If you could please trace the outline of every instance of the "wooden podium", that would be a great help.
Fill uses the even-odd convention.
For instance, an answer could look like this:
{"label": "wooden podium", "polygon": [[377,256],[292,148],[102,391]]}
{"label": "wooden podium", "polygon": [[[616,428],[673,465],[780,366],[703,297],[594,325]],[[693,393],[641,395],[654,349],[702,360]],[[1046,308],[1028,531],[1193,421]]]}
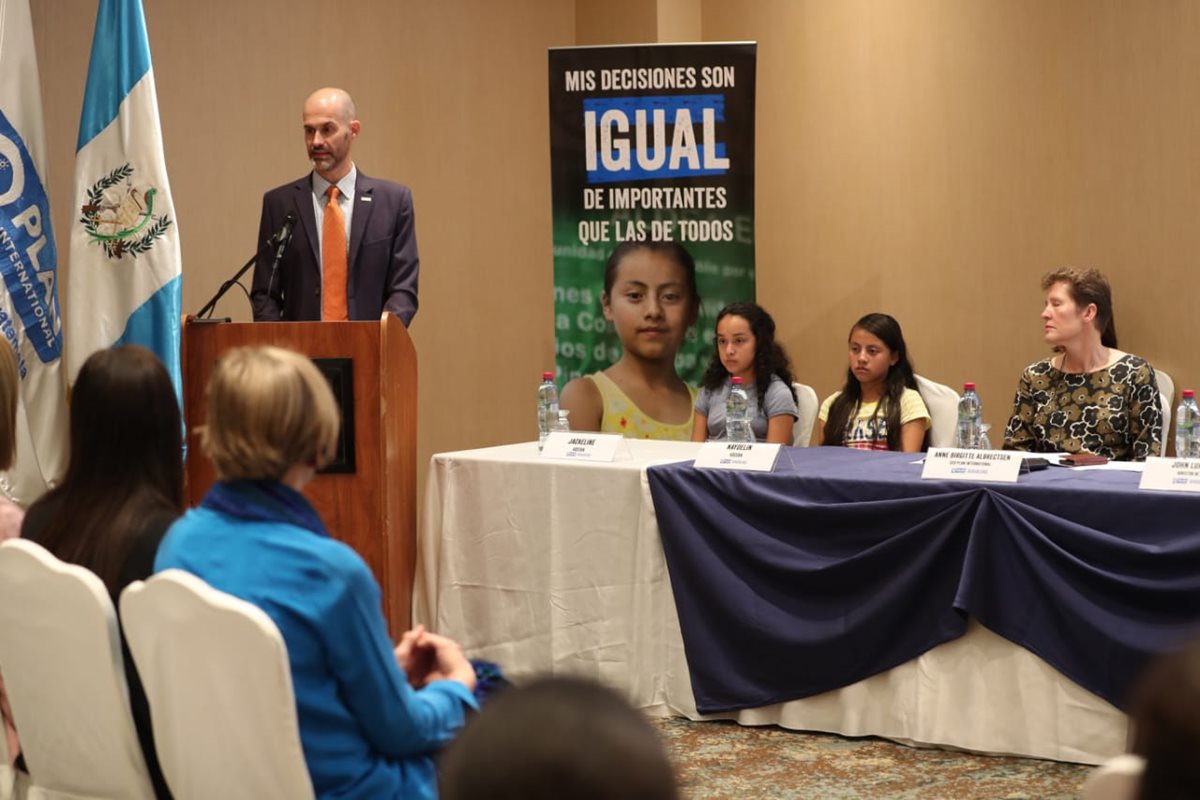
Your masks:
{"label": "wooden podium", "polygon": [[326,358],[351,367],[341,372],[348,388],[334,387],[354,428],[342,432],[354,458],[353,472],[317,475],[303,490],[333,535],[353,547],[369,565],[382,588],[384,611],[394,640],[409,627],[411,596],[415,565],[417,362],[412,340],[400,319],[385,312],[380,322],[209,323],[185,316],[182,328],[183,400],[187,430],[186,497],[189,505],[197,504],[215,480],[215,470],[200,446],[198,427],[204,424],[207,409],[205,390],[214,364],[224,351],[240,346],[273,345],[292,349],[322,363]]}

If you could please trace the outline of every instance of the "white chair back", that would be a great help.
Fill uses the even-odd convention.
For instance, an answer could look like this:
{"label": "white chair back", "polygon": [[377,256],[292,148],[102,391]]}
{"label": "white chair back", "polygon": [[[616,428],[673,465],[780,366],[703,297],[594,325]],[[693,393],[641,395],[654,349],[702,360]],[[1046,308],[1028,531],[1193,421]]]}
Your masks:
{"label": "white chair back", "polygon": [[145,581],[131,583],[120,596],[121,617],[130,647],[149,700],[158,756],[170,789],[177,800],[196,798],[312,798],[314,793],[301,745],[286,645],[273,621],[258,607],[210,587],[199,578],[178,570],[168,570]]}
{"label": "white chair back", "polygon": [[931,421],[930,440],[930,447],[953,447],[955,443],[957,426],[959,394],[948,386],[930,380],[920,375],[915,375],[918,390],[930,414]]}
{"label": "white chair back", "polygon": [[801,383],[792,383],[795,392],[798,410],[798,416],[793,426],[793,447],[808,447],[812,439],[816,419],[819,408],[819,404],[816,392],[812,387]]}
{"label": "white chair back", "polygon": [[1138,795],[1141,776],[1144,770],[1145,763],[1143,758],[1130,754],[1122,754],[1111,759],[1090,772],[1083,785],[1080,796],[1081,800],[1135,800]]}
{"label": "white chair back", "polygon": [[1168,449],[1168,443],[1172,441],[1170,437],[1172,416],[1174,409],[1173,405],[1175,392],[1174,381],[1168,373],[1155,369],[1162,405],[1162,446],[1160,455],[1166,456]]}
{"label": "white chair back", "polygon": [[0,665],[30,775],[29,797],[48,800],[94,798],[154,798],[154,793],[133,722],[115,612],[103,582],[87,569],[60,561],[36,543],[13,538],[0,544]]}

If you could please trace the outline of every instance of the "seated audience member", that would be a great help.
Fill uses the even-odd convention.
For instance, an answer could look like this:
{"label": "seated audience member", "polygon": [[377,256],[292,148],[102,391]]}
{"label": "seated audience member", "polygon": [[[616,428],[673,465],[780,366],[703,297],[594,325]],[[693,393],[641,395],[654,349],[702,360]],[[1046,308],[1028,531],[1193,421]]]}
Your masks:
{"label": "seated audience member", "polygon": [[1183,649],[1155,657],[1139,678],[1133,692],[1130,711],[1133,736],[1132,753],[1116,757],[1092,772],[1083,788],[1082,797],[1086,800],[1193,800],[1200,797],[1200,703],[1200,641],[1195,641]]}
{"label": "seated audience member", "polygon": [[[15,459],[16,419],[20,379],[15,353],[7,343],[0,347],[0,471],[10,470]],[[24,515],[23,510],[10,499],[0,494],[0,541],[18,536]],[[12,721],[12,714],[2,680],[0,678],[0,716],[3,720],[8,749],[10,766],[20,753],[19,741]]]}
{"label": "seated audience member", "polygon": [[1041,282],[1047,298],[1041,315],[1045,341],[1056,355],[1028,366],[1022,374],[1015,394],[1013,414],[1005,431],[1004,448],[1036,452],[1090,453],[1116,460],[1141,460],[1161,453],[1162,435],[1161,399],[1153,367],[1143,359],[1118,350],[1110,286],[1106,278],[1096,269],[1065,268],[1047,274]]}
{"label": "seated audience member", "polygon": [[1200,697],[1200,642],[1194,642],[1185,649],[1156,658],[1138,680],[1131,706],[1134,733],[1133,752],[1146,760],[1141,780],[1139,800],[1179,800],[1200,798]]}
{"label": "seated audience member", "polygon": [[1109,759],[1089,773],[1081,789],[1080,800],[1137,800],[1140,782],[1145,765],[1145,760],[1139,756],[1127,753]]}
{"label": "seated audience member", "polygon": [[329,385],[309,358],[273,346],[232,350],[219,360],[208,385],[208,413],[201,440],[219,479],[200,504],[175,524],[160,546],[155,569],[179,568],[190,572],[217,589],[257,605],[275,622],[286,644],[295,693],[301,741],[316,795],[322,798],[435,798],[437,794],[434,754],[454,736],[475,704],[475,673],[457,643],[419,629],[407,632],[393,651],[382,612],[380,588],[362,558],[347,545],[333,538],[300,490],[334,454],[339,427],[339,413]]}
{"label": "seated audience member", "polygon": [[818,413],[817,437],[821,445],[842,446],[858,449],[918,452],[924,447],[931,421],[929,413],[919,393],[900,325],[893,317],[882,313],[872,313],[861,318],[852,327],[849,337],[849,365],[844,388],[824,400]]}
{"label": "seated audience member", "polygon": [[[40,544],[60,560],[88,568],[102,580],[115,603],[126,584],[151,576],[157,546],[182,507],[182,418],[171,379],[156,355],[139,346],[128,345],[98,351],[88,358],[79,372],[70,401],[68,466],[63,480],[29,508],[21,530],[22,537]],[[147,701],[128,649],[122,645],[133,717],[157,796],[170,796],[156,756]]]}
{"label": "seated audience member", "polygon": [[629,438],[688,440],[692,438],[694,392],[677,374],[674,362],[688,330],[696,321],[700,304],[693,258],[682,245],[674,242],[627,242],[615,247],[606,264],[601,302],[604,317],[614,325],[622,346],[622,357],[608,369],[569,382],[563,389],[560,407],[569,411],[572,430],[620,433]]}
{"label": "seated audience member", "polygon": [[495,698],[448,750],[443,760],[442,800],[673,800],[679,795],[672,768],[655,731],[641,715],[612,690],[580,678],[555,677],[538,680],[522,688],[511,689]]}
{"label": "seated audience member", "polygon": [[[16,356],[11,346],[4,342],[5,346],[0,347],[0,472],[7,471],[13,467],[16,454],[16,419],[19,396],[20,375]],[[0,493],[0,541],[18,536],[25,512],[8,497]]]}
{"label": "seated audience member", "polygon": [[789,359],[783,347],[775,339],[775,323],[769,313],[756,303],[735,303],[722,308],[716,320],[713,357],[701,381],[701,388],[696,399],[692,439],[696,441],[725,438],[725,407],[732,385],[732,378],[740,377],[750,400],[749,415],[756,442],[792,444],[792,430],[798,411]]}

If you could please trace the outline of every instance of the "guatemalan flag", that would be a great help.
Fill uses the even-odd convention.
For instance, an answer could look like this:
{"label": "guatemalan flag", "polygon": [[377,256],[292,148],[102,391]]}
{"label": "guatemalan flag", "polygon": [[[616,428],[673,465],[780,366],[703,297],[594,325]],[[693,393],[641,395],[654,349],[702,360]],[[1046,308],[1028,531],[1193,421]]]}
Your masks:
{"label": "guatemalan flag", "polygon": [[62,337],[57,294],[57,252],[51,225],[50,205],[45,190],[45,149],[39,79],[28,0],[0,0],[0,274],[4,282],[0,294],[0,344],[16,351],[21,382],[16,434],[17,458],[15,469],[0,478],[0,489],[11,498],[26,506],[46,490],[47,482],[62,474],[66,453],[66,405],[61,369]]}
{"label": "guatemalan flag", "polygon": [[141,0],[100,0],[82,109],[75,166],[76,214],[70,241],[70,260],[65,327],[69,376],[73,380],[82,364],[93,351],[115,344],[137,343],[159,355],[180,393],[181,258],[178,232],[166,169],[153,72]]}

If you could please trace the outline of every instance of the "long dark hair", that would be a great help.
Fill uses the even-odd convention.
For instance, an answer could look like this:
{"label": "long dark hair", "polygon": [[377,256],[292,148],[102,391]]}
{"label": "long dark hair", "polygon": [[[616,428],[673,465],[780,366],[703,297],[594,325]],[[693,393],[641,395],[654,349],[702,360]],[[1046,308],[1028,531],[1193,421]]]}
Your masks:
{"label": "long dark hair", "polygon": [[[883,396],[876,408],[875,417],[882,413],[886,423],[888,450],[901,450],[900,418],[901,398],[905,389],[917,389],[914,370],[908,356],[907,349],[899,322],[885,313],[872,313],[864,316],[851,327],[850,336],[858,329],[878,337],[898,359],[888,370]],[[861,385],[852,370],[848,368],[846,380],[841,393],[831,404],[824,428],[823,445],[843,446],[848,424],[860,407],[862,399]]]}
{"label": "long dark hair", "polygon": [[182,506],[182,425],[177,397],[167,372],[154,353],[134,344],[96,351],[82,366],[72,394],[70,409],[70,456],[63,481],[34,505],[57,503],[57,510],[48,521],[41,543],[59,559],[86,567],[101,578],[111,593],[120,592],[119,579],[135,535],[144,526],[147,516],[154,513],[179,513]]}
{"label": "long dark hair", "polygon": [[[768,312],[756,303],[738,302],[726,306],[717,314],[713,330],[725,316],[736,316],[746,320],[755,338],[754,371],[759,410],[764,408],[765,394],[773,376],[779,376],[795,399],[794,381],[790,360],[785,350],[775,339],[775,322]],[[714,352],[700,385],[710,390],[718,390],[728,377],[728,373],[721,361],[719,347],[714,341]]]}

